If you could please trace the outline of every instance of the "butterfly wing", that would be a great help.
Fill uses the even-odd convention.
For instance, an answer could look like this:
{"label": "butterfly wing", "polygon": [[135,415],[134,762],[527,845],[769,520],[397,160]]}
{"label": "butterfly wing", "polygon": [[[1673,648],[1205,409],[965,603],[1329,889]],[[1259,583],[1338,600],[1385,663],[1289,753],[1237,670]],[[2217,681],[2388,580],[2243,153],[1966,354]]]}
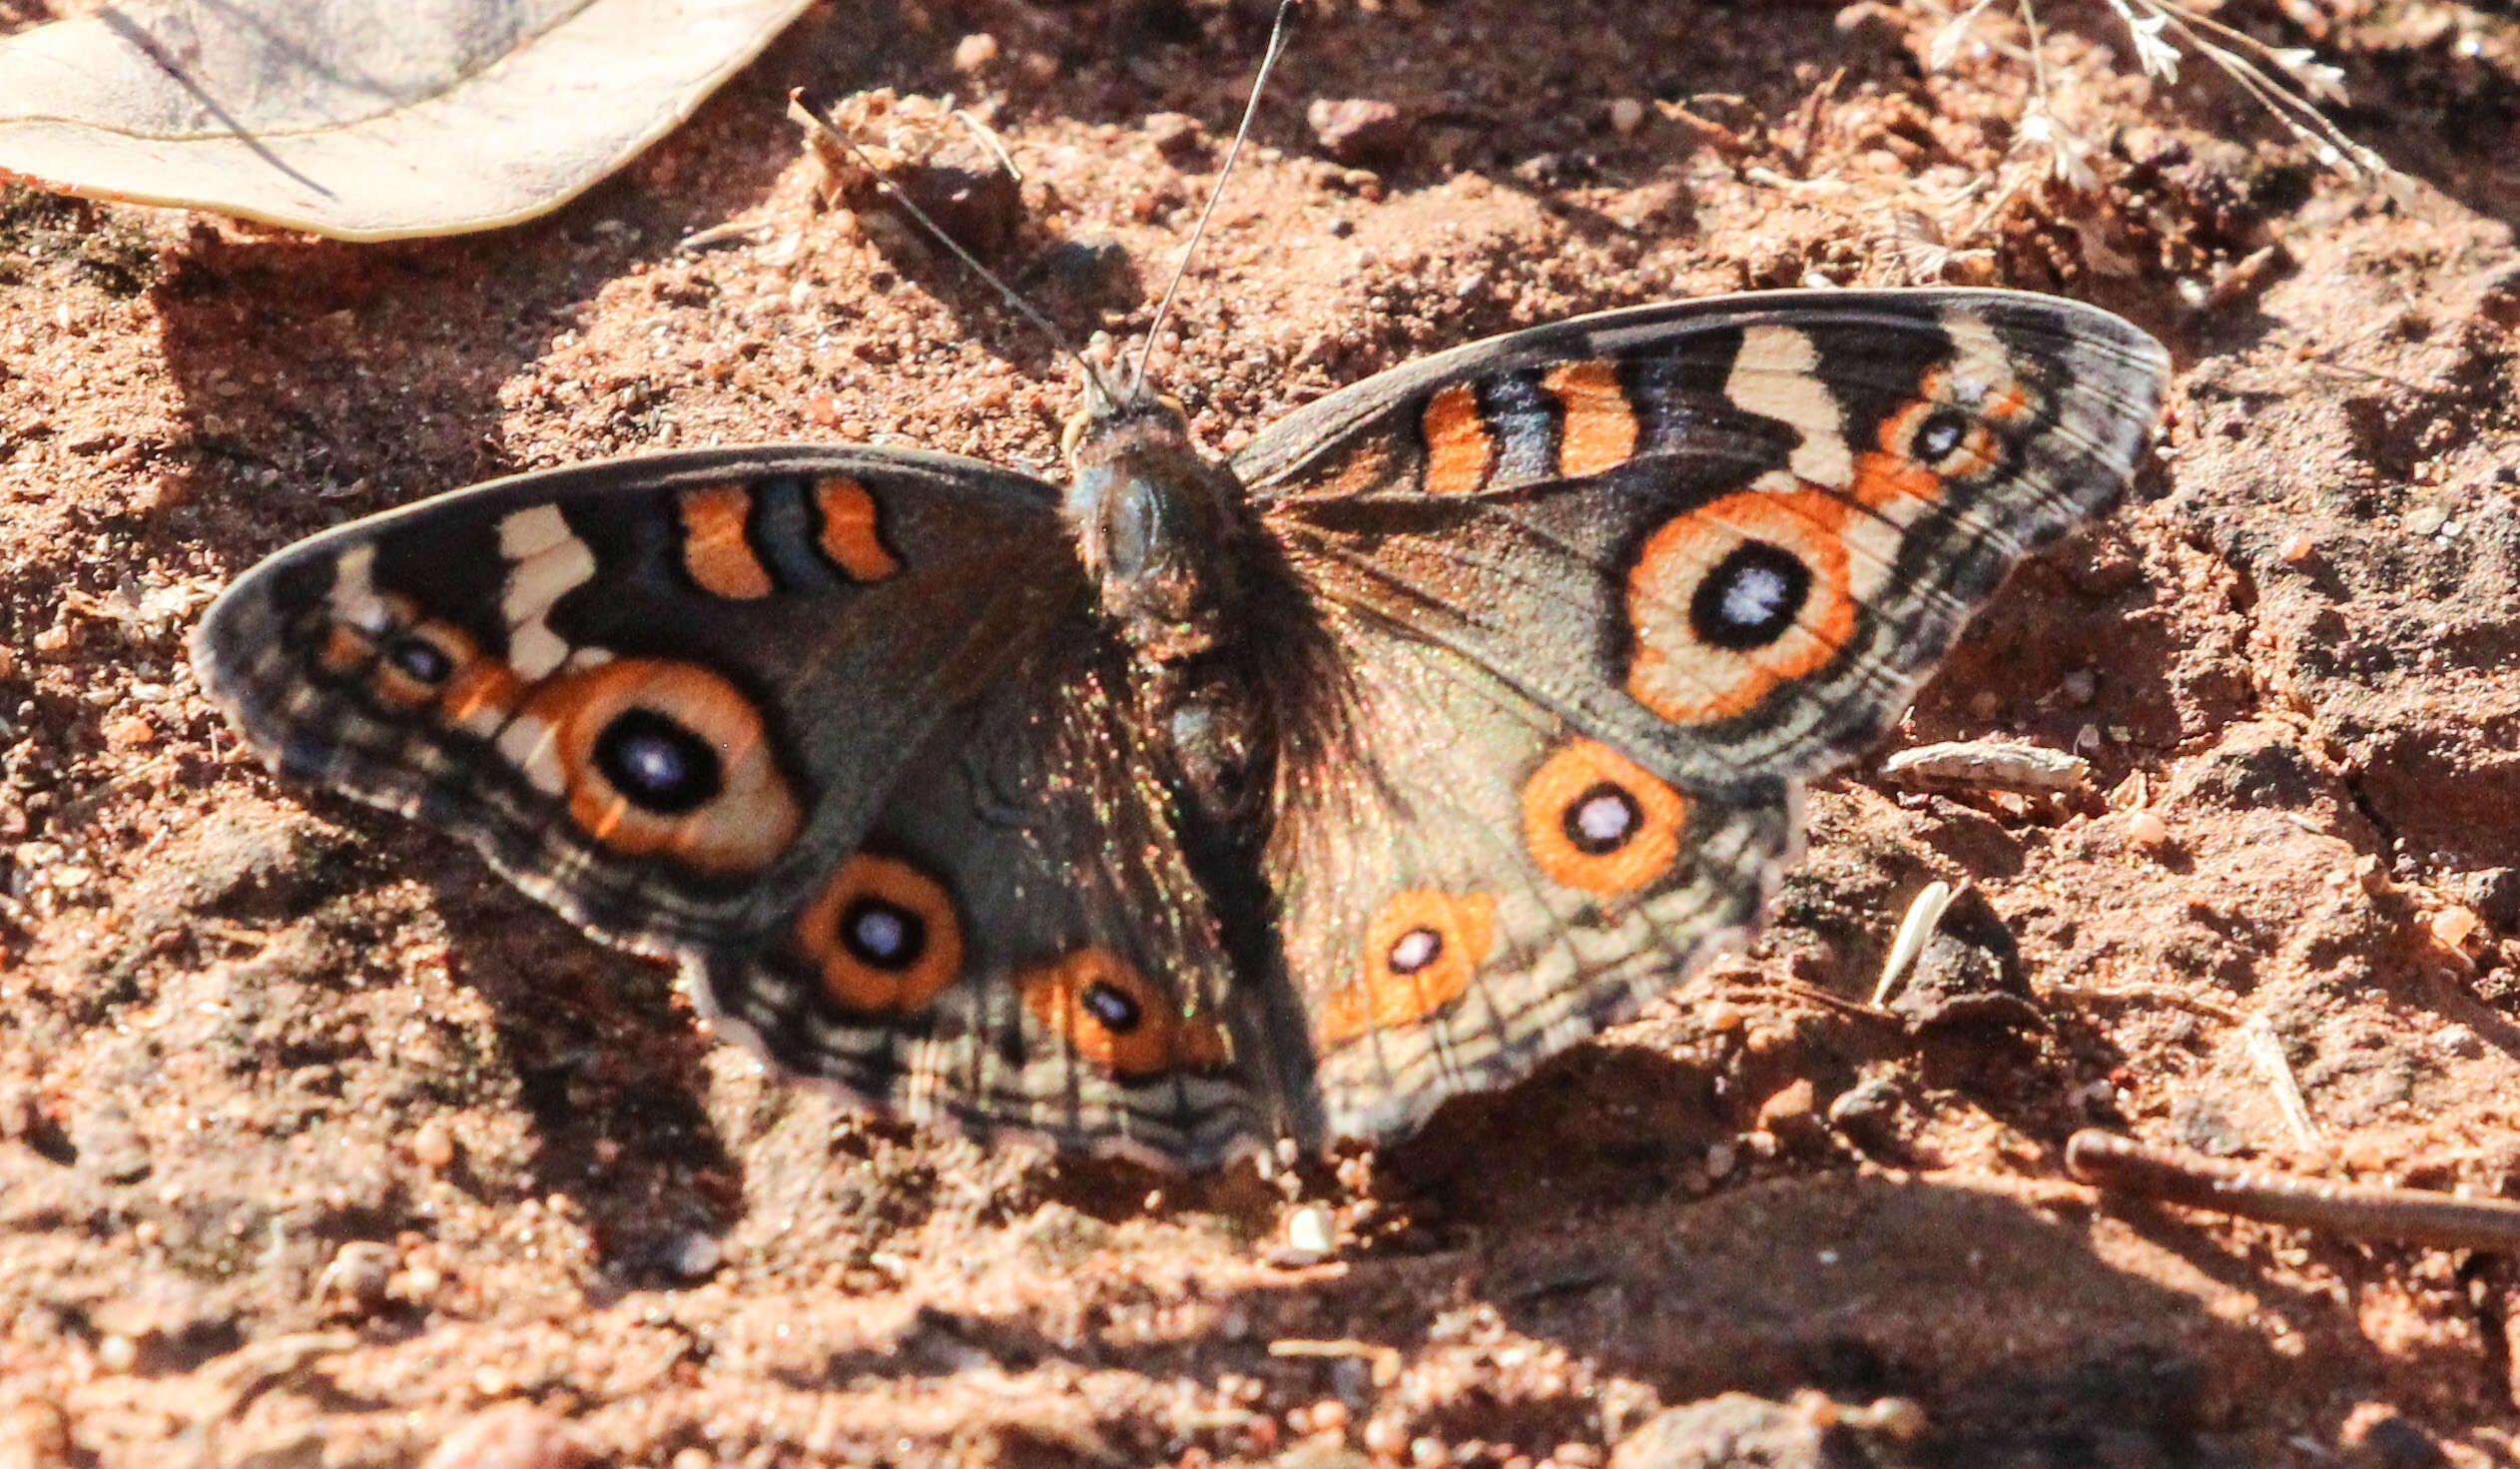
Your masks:
{"label": "butterfly wing", "polygon": [[1255,1043],[1225,1022],[1233,991],[1144,759],[1125,731],[1086,586],[1045,483],[967,460],[888,450],[794,447],[681,453],[518,476],[375,517],[289,548],[241,577],[206,617],[193,646],[205,687],[280,771],[420,817],[467,839],[520,886],[611,943],[681,958],[701,999],[788,1067],[910,1115],[1039,1130],[1062,1144],[1208,1161],[1243,1143],[1266,1087],[1247,1075]]}
{"label": "butterfly wing", "polygon": [[1330,1131],[1396,1136],[1450,1093],[1501,1084],[1682,979],[1718,942],[1749,927],[1797,840],[1797,783],[1874,741],[2011,565],[2117,499],[2157,412],[2167,364],[2159,345],[2111,315],[2059,301],[1992,291],[1752,296],[1611,313],[1481,343],[1371,379],[1311,405],[1250,444],[1233,462],[1345,648],[1340,739],[1289,782],[1268,856],[1292,982],[1307,1003]]}
{"label": "butterfly wing", "polygon": [[1329,627],[1347,672],[1333,757],[1312,763],[1291,782],[1266,859],[1280,903],[1287,969],[1309,1010],[1315,1056],[1313,1083],[1324,1135],[1392,1139],[1407,1134],[1448,1096],[1505,1086],[1549,1056],[1629,1016],[1751,931],[1797,845],[1792,793],[1757,802],[1683,791],[1548,710],[1465,656],[1376,617],[1332,613]]}
{"label": "butterfly wing", "polygon": [[2168,363],[2158,343],[2114,316],[2069,302],[2012,292],[1782,292],[1608,313],[1480,343],[1368,380],[1310,405],[1249,445],[1234,462],[1302,569],[1331,600],[1370,609],[1499,673],[1528,697],[1691,789],[1754,794],[1834,765],[1874,740],[2013,563],[2116,501],[2158,411]]}

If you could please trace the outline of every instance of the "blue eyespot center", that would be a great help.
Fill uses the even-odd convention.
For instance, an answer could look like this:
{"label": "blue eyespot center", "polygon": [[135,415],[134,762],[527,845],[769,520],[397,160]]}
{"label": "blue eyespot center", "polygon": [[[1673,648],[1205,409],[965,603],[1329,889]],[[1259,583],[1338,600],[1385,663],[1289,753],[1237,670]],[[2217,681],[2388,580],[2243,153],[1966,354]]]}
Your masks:
{"label": "blue eyespot center", "polygon": [[716,798],[723,789],[723,765],[715,749],[701,736],[658,711],[634,707],[616,716],[598,735],[592,752],[595,765],[617,792],[642,810],[667,815],[687,814]]}
{"label": "blue eyespot center", "polygon": [[1644,814],[1635,797],[1617,784],[1605,781],[1590,786],[1563,809],[1562,826],[1568,841],[1577,852],[1587,856],[1603,856],[1625,846],[1643,825]]}
{"label": "blue eyespot center", "polygon": [[1143,1021],[1143,1012],[1137,1001],[1121,990],[1105,982],[1097,981],[1085,987],[1078,999],[1079,1006],[1109,1032],[1115,1035],[1125,1035],[1134,1031]]}
{"label": "blue eyespot center", "polygon": [[1743,540],[1704,576],[1690,600],[1691,631],[1705,644],[1731,651],[1745,651],[1769,645],[1793,625],[1809,596],[1813,577],[1807,565],[1788,551],[1764,540]]}
{"label": "blue eyespot center", "polygon": [[907,971],[918,963],[928,946],[927,922],[913,910],[880,898],[862,896],[847,906],[839,920],[839,941],[850,955],[870,967],[887,971]]}
{"label": "blue eyespot center", "polygon": [[1921,463],[1932,465],[1938,464],[1960,447],[1967,439],[1968,417],[1958,408],[1946,406],[1929,413],[1918,426],[1911,445],[1911,457]]}
{"label": "blue eyespot center", "polygon": [[1433,928],[1419,927],[1407,931],[1394,941],[1386,957],[1387,966],[1393,974],[1406,976],[1420,972],[1437,962],[1445,951],[1443,935]]}
{"label": "blue eyespot center", "polygon": [[425,685],[437,685],[450,677],[455,669],[453,659],[437,644],[416,634],[404,634],[393,639],[383,650],[383,658],[397,673]]}

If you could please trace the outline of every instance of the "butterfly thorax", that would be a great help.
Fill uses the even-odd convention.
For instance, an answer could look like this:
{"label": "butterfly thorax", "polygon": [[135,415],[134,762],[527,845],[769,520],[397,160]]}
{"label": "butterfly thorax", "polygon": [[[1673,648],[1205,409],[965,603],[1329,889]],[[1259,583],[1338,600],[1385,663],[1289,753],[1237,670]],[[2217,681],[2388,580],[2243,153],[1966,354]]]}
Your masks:
{"label": "butterfly thorax", "polygon": [[1065,505],[1085,567],[1097,584],[1103,609],[1142,659],[1175,665],[1212,649],[1220,639],[1223,610],[1234,600],[1235,547],[1245,539],[1242,490],[1230,471],[1198,450],[1178,403],[1143,394],[1081,412],[1069,425],[1067,451],[1073,477]]}
{"label": "butterfly thorax", "polygon": [[1177,777],[1207,815],[1231,826],[1252,814],[1249,804],[1270,762],[1269,668],[1277,661],[1269,568],[1254,561],[1266,550],[1241,484],[1229,468],[1200,451],[1177,401],[1137,392],[1079,413],[1068,428],[1067,453],[1073,476],[1064,505],[1081,559],[1098,591],[1101,609],[1135,656],[1139,700],[1150,725],[1170,747]]}

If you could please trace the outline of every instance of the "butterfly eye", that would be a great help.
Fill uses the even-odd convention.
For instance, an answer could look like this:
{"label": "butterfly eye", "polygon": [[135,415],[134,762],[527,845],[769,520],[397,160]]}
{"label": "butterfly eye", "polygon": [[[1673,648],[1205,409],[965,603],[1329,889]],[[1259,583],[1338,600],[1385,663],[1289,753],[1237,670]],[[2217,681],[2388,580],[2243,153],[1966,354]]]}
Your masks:
{"label": "butterfly eye", "polygon": [[1090,409],[1081,409],[1068,418],[1063,428],[1061,446],[1062,458],[1073,467],[1077,451],[1093,422],[1094,415]]}
{"label": "butterfly eye", "polygon": [[959,978],[963,957],[962,933],[956,907],[944,885],[903,857],[862,852],[850,858],[799,915],[792,932],[798,948],[819,970],[827,996],[847,1013],[858,1017],[908,1015],[925,1009]]}
{"label": "butterfly eye", "polygon": [[1554,753],[1526,782],[1522,798],[1527,849],[1544,871],[1564,885],[1607,896],[1642,889],[1665,877],[1677,857],[1687,802],[1675,789],[1598,741],[1578,740]]}

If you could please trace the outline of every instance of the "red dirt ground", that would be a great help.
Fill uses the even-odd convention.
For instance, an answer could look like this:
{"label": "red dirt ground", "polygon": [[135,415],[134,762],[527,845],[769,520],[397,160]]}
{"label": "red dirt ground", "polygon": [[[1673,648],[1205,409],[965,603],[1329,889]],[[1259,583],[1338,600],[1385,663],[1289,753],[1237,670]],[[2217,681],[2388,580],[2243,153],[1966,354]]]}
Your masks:
{"label": "red dirt ground", "polygon": [[[1923,69],[1937,9],[1418,0],[1324,10],[1299,39],[1156,364],[1220,448],[1299,401],[1427,351],[1584,310],[1748,287],[1959,280],[2060,292],[2118,309],[2171,342],[2179,364],[2164,444],[2128,507],[2014,578],[1891,742],[1997,735],[2089,752],[2097,794],[2060,810],[1906,795],[1862,768],[1812,793],[1812,850],[1755,950],[1519,1088],[1455,1104],[1413,1143],[1306,1177],[1344,1230],[1334,1260],[1290,1270],[1265,1259],[1288,1205],[1247,1170],[1193,1183],[967,1144],[850,1116],[703,1036],[661,970],[592,946],[437,835],[261,774],[201,699],[182,654],[191,619],[231,574],[305,532],[494,473],[664,446],[785,437],[918,444],[1049,469],[1075,388],[987,294],[876,219],[822,209],[783,100],[879,87],[983,100],[1028,181],[1010,265],[1069,332],[1137,331],[1207,189],[1265,28],[1250,3],[823,5],[680,133],[546,221],[468,240],[359,248],[177,215],[0,193],[0,1465],[388,1465],[470,1432],[444,1462],[712,1464],[1598,1463],[1894,1465],[2499,1464],[2513,1461],[2520,1265],[2496,1256],[2369,1244],[2103,1198],[2064,1175],[2062,1141],[2082,1125],[2343,1176],[2507,1194],[2520,1167],[2520,28],[2508,9],[2390,0],[2231,5],[2224,18],[2345,68],[2348,129],[2404,172],[2394,196],[2320,171],[2199,63],[2173,88],[2136,77],[2120,23],[2097,5],[2043,12],[2058,113],[2093,146],[2094,189],[2055,188],[2011,141],[2029,86],[2019,23],[1996,11],[1947,73]],[[1908,897],[1938,876],[1971,890],[1900,1016],[1856,1008]],[[1315,99],[1391,102],[1397,136],[1371,172],[1326,160],[1304,118]],[[2287,1123],[2251,1036],[2270,1038],[2308,1102],[2309,1136]],[[1883,226],[1903,210],[1934,220],[1956,257],[1900,249]],[[44,0],[0,0],[0,30],[49,19]],[[676,242],[736,218],[760,230],[707,249]],[[979,32],[997,57],[957,72],[956,43]]]}

